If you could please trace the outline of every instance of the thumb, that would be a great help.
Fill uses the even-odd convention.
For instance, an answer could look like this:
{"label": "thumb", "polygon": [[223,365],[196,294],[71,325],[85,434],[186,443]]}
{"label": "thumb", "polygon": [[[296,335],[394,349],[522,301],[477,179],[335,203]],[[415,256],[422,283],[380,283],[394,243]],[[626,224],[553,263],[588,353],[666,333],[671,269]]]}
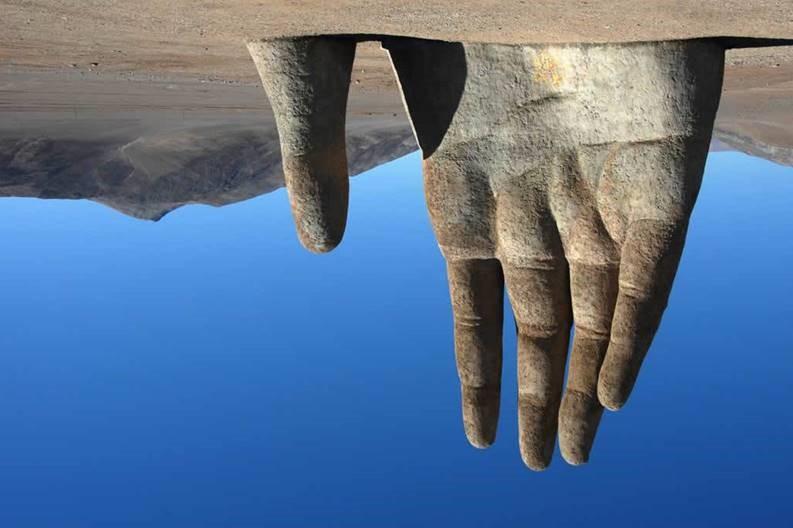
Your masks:
{"label": "thumb", "polygon": [[248,46],[273,109],[280,138],[284,174],[293,215],[301,243],[309,250],[318,253],[330,251],[340,243],[345,229],[348,204],[349,185],[345,137],[345,120],[350,81],[356,43],[353,39],[341,37],[308,37],[250,42]]}

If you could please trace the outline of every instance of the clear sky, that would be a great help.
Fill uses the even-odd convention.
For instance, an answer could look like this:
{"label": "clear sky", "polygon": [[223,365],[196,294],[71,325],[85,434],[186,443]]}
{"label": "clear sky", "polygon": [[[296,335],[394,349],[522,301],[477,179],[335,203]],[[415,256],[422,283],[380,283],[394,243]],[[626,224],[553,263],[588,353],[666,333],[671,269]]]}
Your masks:
{"label": "clear sky", "polygon": [[343,244],[331,255],[315,256],[298,247],[283,190],[222,209],[200,206],[185,207],[155,224],[133,219],[91,202],[0,200],[0,453],[0,527],[51,527],[446,526],[790,526],[793,522],[790,480],[793,463],[793,213],[793,170],[737,153],[712,153],[670,305],[630,402],[623,411],[605,415],[589,466],[570,468],[557,454],[549,470],[534,474],[522,465],[517,448],[514,326],[507,318],[502,415],[496,445],[484,452],[468,447],[462,429],[452,348],[452,328],[444,266],[431,233],[421,191],[420,160],[416,153],[353,179],[349,225]]}

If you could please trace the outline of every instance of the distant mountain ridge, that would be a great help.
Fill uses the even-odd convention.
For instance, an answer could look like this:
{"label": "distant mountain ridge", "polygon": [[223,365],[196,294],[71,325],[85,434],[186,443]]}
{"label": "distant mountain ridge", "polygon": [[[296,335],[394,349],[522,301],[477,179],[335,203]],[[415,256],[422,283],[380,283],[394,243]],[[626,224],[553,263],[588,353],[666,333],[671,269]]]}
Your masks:
{"label": "distant mountain ridge", "polygon": [[726,128],[717,127],[714,131],[714,135],[718,140],[734,149],[750,155],[762,158],[782,165],[793,166],[793,148],[788,146],[782,146],[773,144],[769,142],[762,142],[751,136],[734,131]]}
{"label": "distant mountain ridge", "polygon": [[[179,207],[193,203],[222,206],[274,191],[284,185],[277,132],[273,128],[224,124],[168,131],[134,137],[114,136],[81,140],[52,138],[45,135],[0,136],[0,196],[72,199],[87,199],[101,203],[132,217],[156,221]],[[349,126],[347,140],[350,175],[356,175],[418,149],[407,124],[393,124]]]}
{"label": "distant mountain ridge", "polygon": [[[176,129],[141,130],[110,126],[111,133],[99,133],[93,124],[88,134],[70,134],[69,129],[48,135],[46,126],[20,133],[7,128],[0,132],[0,197],[31,197],[47,199],[86,199],[101,203],[131,217],[157,221],[176,209],[188,204],[227,205],[274,191],[284,186],[277,132],[273,125],[223,123]],[[350,175],[356,175],[418,149],[409,125],[398,121],[352,123],[348,126],[347,145]],[[793,149],[761,141],[735,131],[733,127],[720,127],[717,122],[712,150],[733,149],[793,167]]]}

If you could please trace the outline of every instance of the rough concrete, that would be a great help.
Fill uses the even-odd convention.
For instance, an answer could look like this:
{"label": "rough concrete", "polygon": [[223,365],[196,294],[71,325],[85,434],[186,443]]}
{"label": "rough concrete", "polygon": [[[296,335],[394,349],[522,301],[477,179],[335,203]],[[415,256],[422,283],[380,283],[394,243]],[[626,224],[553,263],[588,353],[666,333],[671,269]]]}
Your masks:
{"label": "rough concrete", "polygon": [[316,252],[326,252],[336,247],[341,240],[346,223],[349,188],[345,138],[346,108],[356,43],[353,39],[320,37],[249,43],[249,49],[273,108],[280,139],[284,176],[300,240],[307,249]]}
{"label": "rough concrete", "polygon": [[[689,217],[698,193],[722,84],[725,51],[718,42],[703,40],[635,44],[515,46],[385,38],[384,46],[389,52],[424,160],[425,192],[434,230],[447,264],[455,325],[455,345],[466,434],[473,445],[485,448],[494,441],[499,410],[503,289],[505,285],[515,316],[518,335],[519,416],[521,454],[528,467],[543,470],[550,462],[558,429],[562,454],[572,464],[586,463],[604,406],[618,410],[626,401],[661,318],[681,254]],[[307,85],[297,83],[295,96],[282,95],[292,86],[290,77],[259,58],[257,64],[269,94],[276,79],[280,85],[273,103],[287,154],[295,143],[324,154],[328,140],[324,129],[314,138],[307,127],[287,129],[286,99],[291,113],[314,113],[316,109],[295,110],[302,104],[317,105],[300,94]],[[298,225],[329,225],[326,218],[305,218],[306,210],[295,209]],[[571,324],[575,327],[566,392],[562,391]],[[304,71],[304,55],[298,53],[295,60],[279,62]],[[346,189],[329,200],[346,209]],[[338,213],[329,206],[309,210],[310,214]],[[314,166],[299,177],[304,180],[322,171]],[[323,37],[315,44],[330,47],[331,38]],[[322,68],[337,69],[336,62],[324,61]],[[329,97],[339,105],[341,99],[334,91]]]}

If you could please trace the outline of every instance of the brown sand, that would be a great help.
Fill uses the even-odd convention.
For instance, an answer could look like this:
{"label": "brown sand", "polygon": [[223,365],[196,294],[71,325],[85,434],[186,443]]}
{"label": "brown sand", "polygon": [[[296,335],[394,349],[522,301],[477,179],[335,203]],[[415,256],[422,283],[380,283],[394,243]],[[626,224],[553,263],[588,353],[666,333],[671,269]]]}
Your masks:
{"label": "brown sand", "polygon": [[[502,1],[438,0],[409,2],[344,0],[322,2],[315,0],[257,2],[242,0],[231,3],[146,0],[132,3],[115,0],[42,0],[36,3],[0,0],[0,120],[26,120],[46,112],[115,112],[121,110],[214,113],[251,117],[269,108],[244,44],[246,38],[329,32],[391,33],[443,39],[505,42],[633,41],[714,36],[793,38],[793,2],[767,0],[686,2],[677,0],[547,1],[538,3],[516,0]],[[736,147],[756,153],[773,149],[775,158],[784,163],[793,151],[793,47],[735,50],[728,53],[725,90],[716,129],[717,136]],[[350,109],[352,119],[395,117],[407,126],[390,67],[378,44],[368,43],[358,47]]]}
{"label": "brown sand", "polygon": [[[115,73],[180,74],[227,79],[255,79],[255,71],[242,44],[246,39],[313,33],[359,33],[396,34],[448,40],[500,42],[504,43],[643,41],[718,36],[793,38],[793,5],[790,0],[706,0],[695,2],[676,0],[599,0],[530,2],[525,0],[435,0],[396,2],[392,0],[333,0],[198,2],[187,0],[125,2],[120,0],[42,0],[34,3],[11,0],[0,0],[0,63],[34,67],[91,69]],[[372,49],[361,54],[370,57]]]}

